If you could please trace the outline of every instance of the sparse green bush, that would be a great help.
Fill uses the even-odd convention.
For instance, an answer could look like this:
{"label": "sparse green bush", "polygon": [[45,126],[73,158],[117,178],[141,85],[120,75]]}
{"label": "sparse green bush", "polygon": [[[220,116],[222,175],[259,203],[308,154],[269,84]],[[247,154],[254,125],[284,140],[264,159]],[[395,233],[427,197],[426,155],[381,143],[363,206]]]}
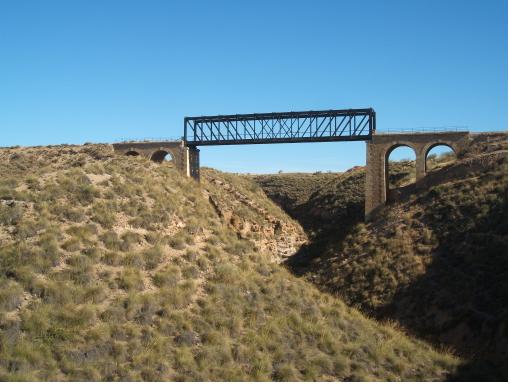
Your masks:
{"label": "sparse green bush", "polygon": [[144,283],[140,271],[135,269],[129,268],[125,268],[121,273],[118,279],[119,288],[129,291],[133,290],[138,291],[144,289]]}
{"label": "sparse green bush", "polygon": [[116,220],[115,215],[115,208],[110,204],[98,203],[92,206],[92,215],[91,219],[96,222],[100,224],[105,228],[112,228],[112,227]]}
{"label": "sparse green bush", "polygon": [[111,266],[117,266],[121,265],[123,257],[117,252],[107,252],[102,256],[101,261],[104,263]]}
{"label": "sparse green bush", "polygon": [[173,248],[177,250],[182,250],[186,248],[186,246],[183,235],[181,234],[177,234],[171,238],[169,242],[169,245]]}
{"label": "sparse green bush", "polygon": [[207,244],[204,250],[204,251],[206,255],[209,260],[214,261],[218,259],[220,255],[218,248],[209,244]]}
{"label": "sparse green bush", "polygon": [[145,261],[145,268],[150,270],[156,268],[158,265],[162,260],[164,256],[164,254],[163,249],[159,246],[155,246],[143,251],[143,258]]}
{"label": "sparse green bush", "polygon": [[46,223],[44,220],[40,221],[37,221],[29,219],[22,219],[17,225],[15,230],[16,238],[19,240],[26,240],[29,238],[34,237],[37,233],[39,231],[46,229]]}
{"label": "sparse green bush", "polygon": [[11,311],[17,308],[21,304],[23,297],[23,288],[16,282],[12,280],[8,279],[2,279],[0,282],[0,311]]}
{"label": "sparse green bush", "polygon": [[119,251],[121,247],[121,242],[116,232],[110,230],[102,234],[100,237],[101,240],[107,249],[115,251]]}
{"label": "sparse green bush", "polygon": [[77,238],[81,241],[85,243],[90,242],[91,238],[93,238],[98,232],[97,226],[94,224],[87,224],[85,225],[76,225],[69,227],[66,231],[67,234],[73,236]]}
{"label": "sparse green bush", "polygon": [[60,220],[68,220],[73,222],[78,223],[82,222],[85,218],[85,213],[82,207],[73,207],[69,206],[65,200],[61,200],[59,204],[51,204],[51,213],[59,217]]}
{"label": "sparse green bush", "polygon": [[23,215],[23,211],[21,207],[16,204],[11,205],[13,206],[5,205],[0,205],[0,224],[7,225],[15,225],[19,223]]}
{"label": "sparse green bush", "polygon": [[81,243],[79,239],[74,237],[72,237],[64,242],[61,246],[61,248],[69,252],[75,252],[81,249]]}
{"label": "sparse green bush", "polygon": [[187,249],[185,254],[184,256],[186,260],[190,262],[194,262],[196,261],[198,256],[198,252],[194,250],[191,249]]}
{"label": "sparse green bush", "polygon": [[254,244],[248,241],[238,240],[230,240],[229,243],[224,246],[225,251],[235,255],[245,255],[245,254],[254,250]]}
{"label": "sparse green bush", "polygon": [[182,271],[183,276],[187,279],[194,279],[199,277],[200,272],[198,268],[194,265],[189,265],[191,266],[184,267]]}
{"label": "sparse green bush", "polygon": [[144,257],[142,253],[138,252],[128,252],[124,257],[122,261],[122,265],[138,269],[144,269],[146,264],[145,258]]}
{"label": "sparse green bush", "polygon": [[156,273],[153,279],[155,285],[159,287],[176,287],[179,282],[182,278],[180,269],[175,266],[170,266]]}
{"label": "sparse green bush", "polygon": [[219,263],[214,267],[215,275],[215,279],[222,282],[227,284],[233,282],[239,278],[239,270],[234,264],[228,263]]}
{"label": "sparse green bush", "polygon": [[120,246],[121,251],[130,251],[135,243],[140,243],[142,237],[138,233],[129,231],[124,233],[121,235],[122,242]]}

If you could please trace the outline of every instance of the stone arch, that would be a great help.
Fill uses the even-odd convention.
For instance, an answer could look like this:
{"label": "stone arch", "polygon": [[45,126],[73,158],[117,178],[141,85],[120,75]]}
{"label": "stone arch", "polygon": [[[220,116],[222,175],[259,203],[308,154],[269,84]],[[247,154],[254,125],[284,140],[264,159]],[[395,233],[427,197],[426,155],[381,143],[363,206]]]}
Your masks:
{"label": "stone arch", "polygon": [[389,158],[392,152],[396,149],[401,147],[405,147],[411,149],[415,156],[415,162],[417,162],[420,154],[418,149],[411,143],[405,142],[398,142],[390,146],[385,150],[384,159],[384,178],[386,194],[388,194],[390,190],[389,179]]}
{"label": "stone arch", "polygon": [[436,142],[428,145],[424,150],[424,160],[425,172],[428,172],[427,167],[427,159],[430,151],[435,148],[439,146],[445,146],[451,149],[456,158],[457,156],[458,158],[458,150],[459,150],[454,144],[446,142],[440,141],[442,142]]}
{"label": "stone arch", "polygon": [[170,155],[172,164],[173,163],[175,163],[176,156],[175,155],[172,151],[168,149],[161,148],[151,153],[150,158],[151,160],[158,163],[162,163],[167,155]]}
{"label": "stone arch", "polygon": [[469,149],[470,135],[467,131],[465,132],[457,132],[417,133],[408,134],[404,133],[388,134],[377,134],[373,135],[370,141],[367,141],[367,150],[366,154],[367,162],[365,186],[365,218],[368,220],[374,215],[377,210],[384,206],[387,200],[386,179],[386,172],[385,172],[388,155],[394,149],[398,146],[405,145],[413,149],[416,156],[416,181],[415,188],[423,188],[427,186],[425,178],[425,163],[426,155],[433,147],[441,144],[446,145],[452,148],[458,158],[462,158]]}
{"label": "stone arch", "polygon": [[124,154],[127,156],[139,156],[140,154],[140,153],[134,150],[129,150]]}

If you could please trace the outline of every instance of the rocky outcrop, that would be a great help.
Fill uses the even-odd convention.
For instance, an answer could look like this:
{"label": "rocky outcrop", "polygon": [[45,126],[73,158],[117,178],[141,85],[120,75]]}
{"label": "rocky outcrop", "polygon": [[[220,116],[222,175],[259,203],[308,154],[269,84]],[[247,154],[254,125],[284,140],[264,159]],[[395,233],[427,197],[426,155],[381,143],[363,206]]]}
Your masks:
{"label": "rocky outcrop", "polygon": [[[307,240],[306,236],[300,225],[288,217],[277,206],[264,207],[260,202],[257,195],[252,192],[239,189],[241,184],[235,186],[224,179],[220,173],[203,172],[202,176],[205,188],[204,193],[206,193],[209,201],[220,218],[242,238],[251,240],[261,251],[269,252],[277,263],[296,253]],[[267,204],[267,200],[263,201]]]}

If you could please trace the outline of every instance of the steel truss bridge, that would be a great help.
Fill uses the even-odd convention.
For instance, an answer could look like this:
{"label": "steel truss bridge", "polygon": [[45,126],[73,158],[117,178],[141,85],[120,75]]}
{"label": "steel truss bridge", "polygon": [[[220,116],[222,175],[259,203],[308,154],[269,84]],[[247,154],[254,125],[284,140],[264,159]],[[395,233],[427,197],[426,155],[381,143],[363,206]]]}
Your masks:
{"label": "steel truss bridge", "polygon": [[184,142],[189,147],[209,145],[258,144],[283,143],[313,142],[350,141],[363,141],[370,140],[376,128],[376,112],[371,108],[365,109],[328,110],[318,111],[270,113],[189,117],[184,117]]}

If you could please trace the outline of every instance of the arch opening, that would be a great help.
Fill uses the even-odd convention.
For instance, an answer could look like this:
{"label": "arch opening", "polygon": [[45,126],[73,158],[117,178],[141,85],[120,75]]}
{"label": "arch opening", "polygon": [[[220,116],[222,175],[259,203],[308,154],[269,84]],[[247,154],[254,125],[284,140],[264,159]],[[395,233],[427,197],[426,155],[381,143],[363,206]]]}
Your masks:
{"label": "arch opening", "polygon": [[139,153],[133,150],[129,150],[131,151],[128,151],[124,154],[127,156],[139,156]]}
{"label": "arch opening", "polygon": [[405,144],[397,144],[388,150],[385,157],[385,181],[387,194],[390,198],[391,191],[403,187],[416,183],[416,153],[414,149]]}
{"label": "arch opening", "polygon": [[450,145],[442,143],[438,143],[430,146],[427,151],[425,155],[425,171],[428,172],[434,170],[440,169],[454,162],[456,158],[456,154],[454,150]]}
{"label": "arch opening", "polygon": [[163,150],[158,150],[151,155],[151,160],[158,163],[173,164],[173,157],[171,153],[167,151]]}

